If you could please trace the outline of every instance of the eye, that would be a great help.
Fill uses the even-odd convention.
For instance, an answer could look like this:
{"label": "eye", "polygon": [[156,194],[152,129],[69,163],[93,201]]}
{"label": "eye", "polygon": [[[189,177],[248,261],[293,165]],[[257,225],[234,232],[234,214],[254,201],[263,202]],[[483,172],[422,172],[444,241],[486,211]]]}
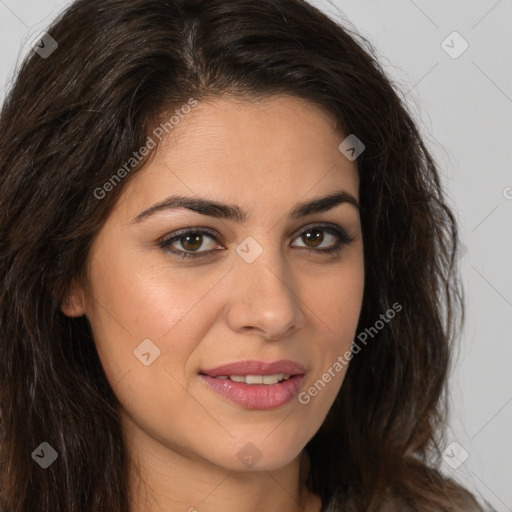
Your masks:
{"label": "eye", "polygon": [[210,248],[200,251],[199,250],[204,244],[205,239],[208,239],[216,241],[217,239],[213,232],[203,229],[188,229],[177,233],[169,239],[166,239],[159,242],[159,246],[168,250],[172,253],[184,258],[187,257],[197,257],[217,249],[212,248],[212,244],[210,242]]}
{"label": "eye", "polygon": [[353,240],[343,228],[332,224],[326,225],[317,225],[309,227],[301,232],[298,238],[305,244],[297,247],[302,247],[308,252],[316,252],[332,254],[340,252],[343,246],[350,244]]}
{"label": "eye", "polygon": [[[222,247],[219,250],[218,236],[212,231],[202,228],[196,228],[192,229],[186,229],[176,233],[169,238],[158,241],[159,247],[166,250],[179,257],[184,258],[205,256],[214,251],[226,249]],[[302,230],[294,239],[299,239],[304,245],[294,246],[309,253],[321,253],[332,254],[340,252],[343,246],[350,244],[353,240],[344,229],[336,225],[330,224],[326,225],[315,225]],[[206,243],[209,239],[210,243]]]}

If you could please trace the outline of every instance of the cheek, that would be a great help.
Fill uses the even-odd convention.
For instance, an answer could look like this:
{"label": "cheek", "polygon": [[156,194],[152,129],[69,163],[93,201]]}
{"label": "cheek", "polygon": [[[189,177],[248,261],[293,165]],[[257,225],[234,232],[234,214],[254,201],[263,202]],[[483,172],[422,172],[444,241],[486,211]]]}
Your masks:
{"label": "cheek", "polygon": [[299,397],[299,402],[307,408],[311,408],[312,416],[319,417],[324,417],[327,413],[341,387],[352,356],[350,352],[353,341],[355,337],[363,300],[364,280],[364,268],[362,264],[357,264],[332,271],[328,279],[323,278],[318,281],[321,285],[314,286],[311,282],[305,303],[310,310],[309,317],[316,326],[315,347],[311,352],[312,360],[312,370],[305,387],[305,393]]}
{"label": "cheek", "polygon": [[[134,253],[108,251],[105,246],[101,254],[97,252],[91,260],[90,281],[92,285],[92,294],[88,298],[87,311],[99,355],[106,372],[114,383],[128,371],[137,368],[142,364],[136,352],[151,353],[149,359],[159,363],[168,358],[171,344],[173,366],[179,366],[193,349],[197,334],[193,336],[194,318],[209,290],[215,283],[215,277],[198,278],[197,274],[186,274],[175,269],[145,263],[145,259]],[[181,343],[173,343],[178,338]],[[110,252],[114,257],[106,256]]]}
{"label": "cheek", "polygon": [[[124,411],[138,426],[162,442],[168,443],[175,437],[183,446],[189,445],[194,437],[190,425],[200,425],[206,422],[214,434],[220,437],[224,432],[205,412],[198,402],[191,398],[187,373],[190,357],[210,328],[216,302],[212,300],[216,295],[215,285],[220,277],[209,275],[205,272],[187,273],[157,265],[146,265],[140,260],[118,259],[117,263],[101,264],[102,258],[97,258],[92,266],[91,281],[94,285],[94,297],[88,307],[95,342],[100,360],[108,380]],[[179,410],[180,415],[173,414]]]}
{"label": "cheek", "polygon": [[350,343],[354,336],[362,306],[364,286],[364,266],[356,260],[353,265],[348,265],[337,267],[332,267],[326,274],[319,276],[317,280],[308,280],[307,289],[304,293],[303,303],[313,314],[312,318],[322,324],[329,335],[325,339],[326,347],[338,349]]}

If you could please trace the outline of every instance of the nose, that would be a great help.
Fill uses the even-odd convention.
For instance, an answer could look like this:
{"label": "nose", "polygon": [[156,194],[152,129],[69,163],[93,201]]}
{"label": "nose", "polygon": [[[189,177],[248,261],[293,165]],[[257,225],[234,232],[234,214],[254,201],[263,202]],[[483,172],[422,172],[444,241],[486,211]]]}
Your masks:
{"label": "nose", "polygon": [[258,335],[268,340],[277,340],[287,337],[305,325],[306,317],[301,307],[303,305],[298,296],[297,283],[291,282],[289,270],[285,266],[277,253],[266,249],[254,262],[248,263],[241,259],[236,261],[231,277],[233,284],[229,303],[227,307],[227,323],[232,330],[239,333],[248,333]]}

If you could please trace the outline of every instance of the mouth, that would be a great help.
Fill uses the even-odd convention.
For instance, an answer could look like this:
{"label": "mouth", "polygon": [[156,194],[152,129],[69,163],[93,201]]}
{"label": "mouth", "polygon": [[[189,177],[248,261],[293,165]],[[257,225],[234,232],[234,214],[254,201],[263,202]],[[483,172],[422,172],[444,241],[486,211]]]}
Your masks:
{"label": "mouth", "polygon": [[305,378],[305,368],[300,364],[286,359],[272,363],[267,363],[259,361],[244,361],[233,363],[210,369],[202,370],[198,373],[209,388],[225,398],[247,409],[264,410],[277,408],[291,401],[300,388]]}
{"label": "mouth", "polygon": [[290,374],[277,373],[279,374],[261,375],[235,375],[221,376],[213,377],[222,380],[230,380],[234,382],[243,383],[250,385],[270,385],[279,383],[289,379],[291,377]]}

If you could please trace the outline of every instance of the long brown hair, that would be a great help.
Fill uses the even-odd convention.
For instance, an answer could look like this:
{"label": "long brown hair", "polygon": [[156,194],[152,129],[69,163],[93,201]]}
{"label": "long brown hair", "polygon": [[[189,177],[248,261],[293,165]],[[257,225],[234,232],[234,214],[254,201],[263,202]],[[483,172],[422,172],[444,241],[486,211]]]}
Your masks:
{"label": "long brown hair", "polygon": [[[334,115],[342,135],[355,134],[366,146],[358,160],[366,281],[358,332],[370,326],[397,301],[404,308],[352,359],[343,386],[325,422],[306,448],[311,463],[307,485],[326,503],[346,512],[388,510],[397,504],[418,511],[481,510],[470,493],[440,474],[438,464],[447,404],[445,386],[454,337],[464,316],[462,289],[456,272],[457,226],[443,195],[438,170],[401,98],[382,71],[371,45],[302,0],[77,0],[46,30],[59,45],[47,56],[34,51],[23,61],[0,115],[0,512],[128,512],[127,455],[116,409],[118,403],[101,366],[86,317],[66,318],[59,309],[72,281],[83,277],[90,246],[131,177],[148,162],[146,157],[101,198],[97,192],[146,141],[154,127],[189,100],[230,95],[249,99],[284,93],[303,98]],[[44,441],[57,451],[58,461],[43,470],[30,455]]]}

